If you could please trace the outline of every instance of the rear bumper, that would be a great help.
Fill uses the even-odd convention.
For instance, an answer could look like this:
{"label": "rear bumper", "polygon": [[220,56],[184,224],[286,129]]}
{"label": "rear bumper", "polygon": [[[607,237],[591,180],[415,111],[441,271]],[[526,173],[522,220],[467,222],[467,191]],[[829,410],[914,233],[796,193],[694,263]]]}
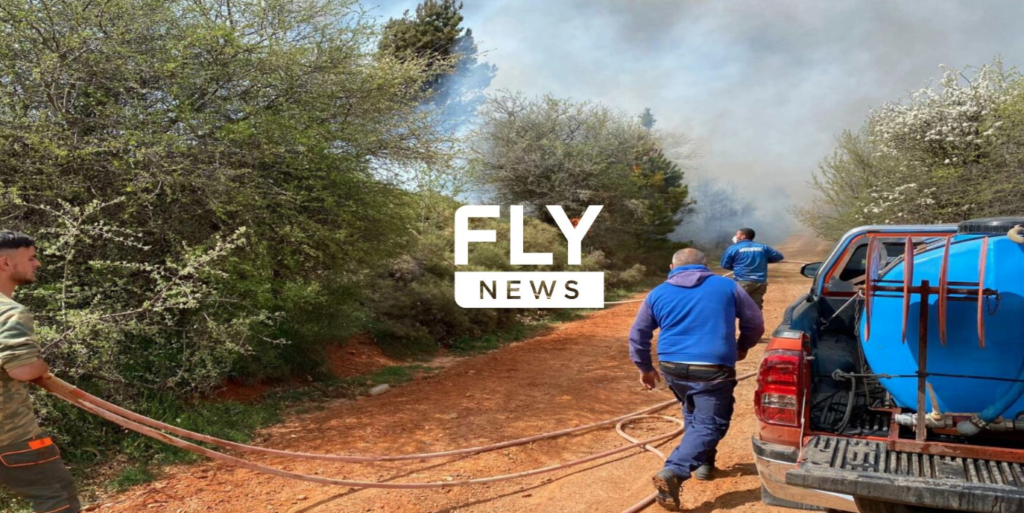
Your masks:
{"label": "rear bumper", "polygon": [[773,496],[784,501],[822,508],[828,508],[855,513],[858,511],[851,496],[807,488],[793,486],[786,483],[786,472],[795,469],[799,453],[798,448],[764,442],[753,436],[752,441],[753,450],[757,470],[762,483],[767,491]]}
{"label": "rear bumper", "polygon": [[991,460],[938,456],[889,450],[884,442],[824,436],[816,436],[808,442],[800,468],[786,473],[784,479],[790,485],[851,495],[876,501],[908,504],[946,510],[983,513],[1018,513],[1024,510],[1024,465]]}

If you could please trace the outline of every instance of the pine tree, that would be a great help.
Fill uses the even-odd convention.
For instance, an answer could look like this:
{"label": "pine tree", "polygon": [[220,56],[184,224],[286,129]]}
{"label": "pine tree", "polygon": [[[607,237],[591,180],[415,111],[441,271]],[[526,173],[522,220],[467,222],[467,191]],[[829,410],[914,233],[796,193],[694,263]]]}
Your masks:
{"label": "pine tree", "polygon": [[640,122],[643,127],[649,131],[652,129],[656,122],[656,120],[652,113],[650,108],[645,108],[644,112],[640,116]]}
{"label": "pine tree", "polygon": [[379,50],[393,54],[403,60],[419,59],[425,62],[430,78],[423,86],[432,93],[430,103],[443,111],[446,118],[459,124],[472,117],[486,98],[483,92],[490,84],[497,70],[496,66],[479,62],[479,51],[471,30],[461,26],[464,18],[461,12],[463,4],[454,0],[426,0],[417,6],[414,17],[407,10],[401,18],[389,20],[385,26],[383,35],[379,43]]}

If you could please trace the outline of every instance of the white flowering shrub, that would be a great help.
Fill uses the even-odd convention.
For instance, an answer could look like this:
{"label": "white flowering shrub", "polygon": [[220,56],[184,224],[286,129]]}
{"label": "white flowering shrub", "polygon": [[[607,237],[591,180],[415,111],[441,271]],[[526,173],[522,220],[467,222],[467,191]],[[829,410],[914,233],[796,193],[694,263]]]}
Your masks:
{"label": "white flowering shrub", "polygon": [[1000,61],[980,67],[971,77],[962,71],[943,66],[944,72],[938,89],[924,88],[914,92],[905,101],[889,102],[870,114],[868,121],[871,137],[880,152],[903,159],[911,166],[956,165],[980,158],[993,139],[1002,121],[993,120],[993,115],[1009,96],[1012,82],[1020,77],[1016,74],[1004,71]]}
{"label": "white flowering shrub", "polygon": [[[122,384],[138,380],[177,390],[195,390],[214,386],[238,358],[249,351],[251,339],[268,330],[266,324],[276,316],[256,308],[238,308],[226,316],[212,306],[236,302],[222,288],[231,278],[220,268],[245,242],[246,228],[240,228],[227,237],[216,236],[201,247],[185,247],[174,257],[158,260],[142,234],[122,227],[107,211],[126,202],[124,196],[105,203],[94,201],[81,207],[58,201],[55,207],[25,202],[15,191],[4,191],[0,198],[7,207],[33,212],[46,224],[34,231],[43,264],[40,283],[19,293],[18,300],[35,306],[36,334],[45,358],[59,366],[63,376],[76,381],[83,377]],[[171,367],[152,365],[154,351],[175,363]],[[149,350],[138,350],[151,343]],[[99,258],[99,253],[113,258]]]}
{"label": "white flowering shrub", "polygon": [[913,220],[922,217],[922,212],[928,211],[937,202],[929,196],[935,193],[936,188],[921,190],[916,183],[908,183],[888,190],[881,186],[874,188],[868,195],[870,202],[864,206],[860,220],[867,223],[877,220],[879,216],[887,216],[881,222],[886,224],[915,222]]}
{"label": "white flowering shrub", "polygon": [[898,101],[889,102],[870,112],[864,127],[857,133],[845,132],[839,139],[835,154],[823,160],[811,183],[817,195],[811,205],[796,210],[799,218],[824,237],[837,237],[850,228],[864,224],[926,224],[955,222],[974,217],[1023,214],[1024,204],[1018,193],[1024,185],[1021,170],[1021,146],[1024,142],[1024,89],[1020,73],[1006,70],[998,60],[976,69],[964,71],[946,67],[937,87],[923,88]]}

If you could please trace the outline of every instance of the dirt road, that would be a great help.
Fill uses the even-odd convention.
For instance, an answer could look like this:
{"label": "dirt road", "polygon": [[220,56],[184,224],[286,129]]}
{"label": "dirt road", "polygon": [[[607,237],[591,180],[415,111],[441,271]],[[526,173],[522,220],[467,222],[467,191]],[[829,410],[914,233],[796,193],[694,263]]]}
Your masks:
{"label": "dirt road", "polygon": [[[590,423],[626,413],[671,398],[669,390],[643,391],[628,357],[626,337],[638,304],[615,306],[495,352],[458,361],[441,372],[400,387],[384,395],[357,401],[337,401],[318,412],[294,417],[260,434],[257,444],[294,451],[360,454],[393,454],[427,452],[479,445]],[[491,485],[427,491],[390,491],[326,487],[269,477],[212,463],[170,468],[165,478],[111,499],[100,511],[123,512],[383,512],[394,513],[433,512],[618,512],[651,493],[650,476],[661,467],[658,458],[637,449],[600,462],[541,476]],[[430,481],[488,476],[547,466],[622,445],[624,441],[610,428],[461,459],[367,465],[319,463],[256,457],[256,461],[303,473],[372,480]],[[724,470],[715,482],[688,482],[684,490],[684,504],[692,513],[781,511],[760,504],[760,487],[750,452],[750,437],[755,428],[752,400],[755,383],[748,379],[737,388],[737,408],[731,431],[720,447],[719,467]],[[767,331],[777,325],[786,306],[810,285],[799,273],[799,265],[773,265],[765,306]],[[828,249],[810,237],[800,237],[779,248],[792,260],[811,260]],[[740,374],[756,370],[764,346],[758,346],[738,368]],[[670,430],[670,425],[650,423],[632,428],[641,435]],[[671,450],[678,440],[662,443],[663,450]],[[679,416],[678,408],[664,411]]]}

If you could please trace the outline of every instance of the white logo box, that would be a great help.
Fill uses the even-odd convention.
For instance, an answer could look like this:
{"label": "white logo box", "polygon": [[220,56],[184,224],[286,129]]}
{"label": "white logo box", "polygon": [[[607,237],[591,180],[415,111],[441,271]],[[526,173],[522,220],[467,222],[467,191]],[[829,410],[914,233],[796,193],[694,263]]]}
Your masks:
{"label": "white logo box", "polygon": [[604,308],[604,272],[455,272],[455,298],[458,305],[464,308]]}

